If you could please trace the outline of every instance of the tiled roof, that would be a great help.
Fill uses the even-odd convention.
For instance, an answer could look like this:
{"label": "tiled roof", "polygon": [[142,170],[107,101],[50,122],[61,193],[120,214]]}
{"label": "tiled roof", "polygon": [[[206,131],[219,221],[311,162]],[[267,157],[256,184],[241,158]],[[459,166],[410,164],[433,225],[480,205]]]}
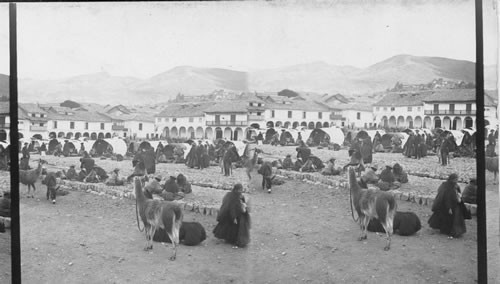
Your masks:
{"label": "tiled roof", "polygon": [[108,117],[97,112],[85,111],[74,111],[74,115],[66,115],[54,113],[49,113],[48,116],[49,120],[57,120],[76,121],[97,122],[111,122],[112,120]]}
{"label": "tiled roof", "polygon": [[204,111],[210,106],[214,103],[185,103],[183,104],[173,104],[169,105],[162,111],[155,116],[162,117],[199,117],[204,115]]}
{"label": "tiled roof", "polygon": [[19,102],[18,107],[28,113],[39,113],[46,114],[47,112],[34,103],[20,103]]}
{"label": "tiled roof", "polygon": [[124,114],[118,115],[104,114],[100,114],[109,117],[114,120],[129,121],[134,121],[149,122],[153,122],[155,121],[154,116],[153,114],[147,113],[135,113],[131,114]]}
{"label": "tiled roof", "polygon": [[271,109],[297,110],[308,111],[318,111],[324,112],[329,111],[329,108],[326,106],[313,101],[305,100],[291,100],[285,97],[278,97],[283,99],[277,99],[273,98],[274,102],[268,101],[266,104],[266,108]]}
{"label": "tiled roof", "polygon": [[332,108],[343,110],[353,110],[366,111],[370,111],[370,113],[373,109],[372,105],[359,103],[351,103],[347,104],[337,104],[333,107]]}
{"label": "tiled roof", "polygon": [[[454,102],[475,101],[476,99],[476,89],[439,89],[433,91],[431,95],[424,99],[425,102]],[[490,96],[485,96],[484,103],[486,105],[495,105]]]}
{"label": "tiled roof", "polygon": [[205,109],[206,114],[207,113],[245,113],[249,110],[247,110],[248,105],[248,101],[244,100],[223,100],[225,101],[221,101],[213,103]]}
{"label": "tiled roof", "polygon": [[423,105],[423,101],[433,93],[430,91],[423,91],[419,92],[405,92],[389,93],[376,103],[372,106],[414,106]]}

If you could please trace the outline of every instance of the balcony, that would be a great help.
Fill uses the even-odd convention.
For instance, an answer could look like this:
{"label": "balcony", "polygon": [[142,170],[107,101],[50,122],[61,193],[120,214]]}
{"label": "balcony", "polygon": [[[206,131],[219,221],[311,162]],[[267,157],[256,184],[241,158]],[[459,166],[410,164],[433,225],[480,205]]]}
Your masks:
{"label": "balcony", "polygon": [[206,121],[206,126],[246,126],[248,125],[248,121]]}
{"label": "balcony", "polygon": [[4,124],[0,124],[0,130],[10,129],[10,123],[2,123]]}
{"label": "balcony", "polygon": [[456,110],[452,111],[448,110],[425,110],[424,113],[426,115],[476,115],[476,110]]}
{"label": "balcony", "polygon": [[265,119],[266,118],[262,115],[248,115],[248,120],[251,121],[264,121]]}
{"label": "balcony", "polygon": [[35,125],[31,125],[30,127],[30,131],[47,131],[47,126],[41,126]]}

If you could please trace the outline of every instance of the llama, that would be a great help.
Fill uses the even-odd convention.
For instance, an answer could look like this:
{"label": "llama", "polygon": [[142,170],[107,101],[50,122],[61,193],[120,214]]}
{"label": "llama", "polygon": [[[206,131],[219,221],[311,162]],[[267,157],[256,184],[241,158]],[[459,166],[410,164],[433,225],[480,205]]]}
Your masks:
{"label": "llama", "polygon": [[350,192],[352,197],[351,201],[358,215],[358,221],[360,225],[361,233],[358,239],[359,241],[367,239],[367,228],[371,219],[377,218],[382,225],[386,233],[386,245],[383,250],[390,250],[391,236],[393,232],[393,222],[397,206],[395,199],[391,194],[386,192],[372,189],[362,189],[357,182],[355,173],[353,167],[349,167],[348,171]]}
{"label": "llama", "polygon": [[494,176],[494,180],[493,183],[494,185],[497,184],[498,180],[499,165],[498,156],[494,157],[485,157],[485,166],[488,171],[493,172]]}
{"label": "llama", "polygon": [[256,148],[252,151],[254,151],[252,158],[246,160],[244,164],[245,170],[246,168],[246,173],[250,181],[251,177],[251,173],[255,168],[257,164],[258,158],[258,154],[263,152],[260,149]]}
{"label": "llama", "polygon": [[[38,165],[36,169],[26,170],[19,170],[19,181],[23,184],[28,186],[28,198],[31,197],[34,198],[34,194],[36,189],[35,184],[42,171],[42,165],[47,162],[43,161],[45,160],[39,159],[39,161]],[[33,192],[30,197],[30,195],[31,187],[33,187]]]}
{"label": "llama", "polygon": [[173,202],[147,199],[144,194],[142,188],[143,186],[141,178],[135,176],[134,181],[134,187],[136,198],[136,214],[139,214],[144,225],[144,229],[146,237],[146,245],[144,250],[148,251],[153,249],[153,237],[157,229],[164,229],[171,240],[173,245],[173,255],[168,259],[175,260],[176,258],[177,247],[179,243],[179,233],[183,218],[183,213],[179,204]]}

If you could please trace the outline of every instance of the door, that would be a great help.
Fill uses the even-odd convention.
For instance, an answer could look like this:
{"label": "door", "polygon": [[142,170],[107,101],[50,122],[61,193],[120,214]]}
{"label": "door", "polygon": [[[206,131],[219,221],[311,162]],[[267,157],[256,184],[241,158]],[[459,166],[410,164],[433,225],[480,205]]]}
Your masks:
{"label": "door", "polygon": [[230,115],[230,119],[231,125],[235,125],[236,119],[236,115]]}
{"label": "door", "polygon": [[439,104],[434,104],[434,109],[433,114],[438,114],[439,112]]}
{"label": "door", "polygon": [[215,122],[218,126],[220,123],[220,115],[215,115]]}

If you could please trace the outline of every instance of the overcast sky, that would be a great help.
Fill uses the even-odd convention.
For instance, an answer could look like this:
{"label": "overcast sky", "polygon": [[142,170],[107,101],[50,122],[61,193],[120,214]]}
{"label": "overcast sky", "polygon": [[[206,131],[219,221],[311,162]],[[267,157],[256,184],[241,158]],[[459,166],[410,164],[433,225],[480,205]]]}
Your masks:
{"label": "overcast sky", "polygon": [[[62,78],[83,74],[105,71],[113,75],[146,78],[180,65],[188,65],[200,67],[219,67],[245,71],[255,69],[273,68],[315,61],[322,61],[335,65],[350,65],[358,67],[365,67],[398,54],[408,54],[420,56],[436,56],[475,61],[475,30],[474,1],[377,1],[377,5],[369,1],[336,1],[333,5],[325,1],[310,5],[308,1],[289,3],[276,2],[130,3],[17,3],[18,25],[18,77],[38,79]],[[493,7],[494,0],[484,2],[485,65],[497,63],[497,34],[496,11]],[[8,74],[8,4],[0,4],[0,73]]]}

